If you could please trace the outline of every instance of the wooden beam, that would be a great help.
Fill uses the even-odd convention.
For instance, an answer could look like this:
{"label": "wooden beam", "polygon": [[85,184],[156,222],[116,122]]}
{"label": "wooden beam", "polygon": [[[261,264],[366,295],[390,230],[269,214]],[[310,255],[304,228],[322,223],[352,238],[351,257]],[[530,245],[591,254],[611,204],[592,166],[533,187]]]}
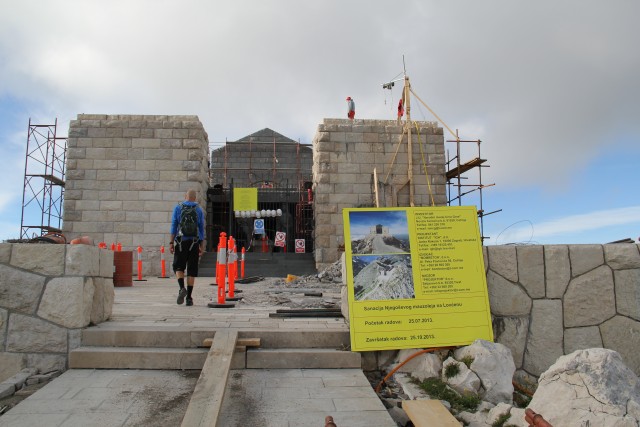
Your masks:
{"label": "wooden beam", "polygon": [[453,416],[439,400],[406,400],[402,402],[402,407],[415,427],[460,427],[460,422],[453,417]]}
{"label": "wooden beam", "polygon": [[181,424],[182,427],[215,427],[219,417],[230,370],[231,362],[238,338],[237,331],[224,330],[216,332],[210,349]]}

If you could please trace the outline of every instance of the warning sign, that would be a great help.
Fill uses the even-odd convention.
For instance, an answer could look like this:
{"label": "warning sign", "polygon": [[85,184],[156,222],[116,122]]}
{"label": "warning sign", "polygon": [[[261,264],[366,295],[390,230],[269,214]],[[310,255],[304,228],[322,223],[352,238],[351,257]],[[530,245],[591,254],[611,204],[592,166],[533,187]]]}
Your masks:
{"label": "warning sign", "polygon": [[282,232],[276,232],[274,245],[280,247],[285,247],[286,233]]}
{"label": "warning sign", "polygon": [[305,239],[295,239],[295,252],[298,253],[305,253]]}

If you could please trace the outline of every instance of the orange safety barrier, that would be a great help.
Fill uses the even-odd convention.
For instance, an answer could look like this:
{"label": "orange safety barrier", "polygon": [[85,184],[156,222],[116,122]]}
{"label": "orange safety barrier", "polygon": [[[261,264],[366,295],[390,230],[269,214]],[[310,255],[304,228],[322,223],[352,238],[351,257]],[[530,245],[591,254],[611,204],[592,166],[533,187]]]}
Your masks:
{"label": "orange safety barrier", "polygon": [[241,251],[241,278],[244,278],[245,276],[245,248],[243,247]]}
{"label": "orange safety barrier", "polygon": [[102,249],[106,249],[107,248],[107,244],[104,242],[100,242],[98,246],[98,247]]}
{"label": "orange safety barrier", "polygon": [[110,249],[112,250],[110,251],[115,251],[116,248],[115,243],[112,243]]}
{"label": "orange safety barrier", "polygon": [[122,244],[118,242],[116,248],[118,252],[122,251]]}
{"label": "orange safety barrier", "polygon": [[268,246],[267,241],[266,234],[263,234],[262,241],[262,251],[263,253],[267,253],[268,251]]}
{"label": "orange safety barrier", "polygon": [[235,279],[237,275],[237,256],[235,244],[235,239],[231,236],[229,236],[228,243],[228,273],[229,299],[235,299]]}
{"label": "orange safety barrier", "polygon": [[226,250],[227,242],[226,233],[222,231],[220,234],[217,257],[216,272],[217,294],[217,298],[218,304],[225,304],[225,284],[227,255]]}
{"label": "orange safety barrier", "polygon": [[160,258],[161,270],[161,274],[160,278],[169,278],[166,274],[166,270],[165,251],[165,247],[161,245],[160,250]]}
{"label": "orange safety barrier", "polygon": [[143,271],[142,264],[142,252],[143,250],[141,246],[137,246],[137,267],[138,277],[135,281],[147,281],[144,279],[142,279],[142,269]]}

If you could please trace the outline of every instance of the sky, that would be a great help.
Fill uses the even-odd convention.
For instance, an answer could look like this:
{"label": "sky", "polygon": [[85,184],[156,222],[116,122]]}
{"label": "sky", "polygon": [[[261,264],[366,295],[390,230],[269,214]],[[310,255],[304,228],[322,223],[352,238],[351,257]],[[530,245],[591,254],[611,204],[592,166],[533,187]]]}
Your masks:
{"label": "sky", "polygon": [[[199,0],[0,0],[0,156],[4,161],[4,185],[0,186],[0,239],[18,238],[20,230],[28,122],[48,125],[58,119],[58,136],[67,135],[69,122],[79,114],[198,114],[213,145],[240,138],[267,127],[304,144],[310,144],[323,118],[346,118],[346,96],[355,98],[357,119],[394,119],[401,85],[397,84],[390,92],[381,85],[407,72],[414,92],[462,139],[481,140],[481,157],[488,160],[482,170],[482,207],[485,212],[500,211],[484,217],[482,224],[486,244],[542,244],[603,243],[640,236],[640,203],[636,164],[640,156],[640,49],[639,2],[632,0],[578,0],[525,2],[509,0],[413,0],[235,1]],[[427,109],[413,101],[413,120],[436,120]],[[462,199],[462,204],[480,206],[478,190]],[[476,144],[464,144],[463,161],[475,157]],[[446,143],[446,150],[455,153],[455,144]],[[445,130],[445,139],[454,137]]]}

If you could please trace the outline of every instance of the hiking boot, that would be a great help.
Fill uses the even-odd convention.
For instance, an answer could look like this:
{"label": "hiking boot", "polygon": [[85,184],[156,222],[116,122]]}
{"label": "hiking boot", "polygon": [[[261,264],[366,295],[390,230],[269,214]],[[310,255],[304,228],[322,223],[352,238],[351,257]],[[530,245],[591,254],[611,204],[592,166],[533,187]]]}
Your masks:
{"label": "hiking boot", "polygon": [[193,299],[191,297],[187,297],[186,300],[186,306],[193,306]]}
{"label": "hiking boot", "polygon": [[181,288],[179,291],[178,297],[177,300],[177,304],[180,305],[184,302],[185,297],[187,294],[187,292],[185,288]]}

